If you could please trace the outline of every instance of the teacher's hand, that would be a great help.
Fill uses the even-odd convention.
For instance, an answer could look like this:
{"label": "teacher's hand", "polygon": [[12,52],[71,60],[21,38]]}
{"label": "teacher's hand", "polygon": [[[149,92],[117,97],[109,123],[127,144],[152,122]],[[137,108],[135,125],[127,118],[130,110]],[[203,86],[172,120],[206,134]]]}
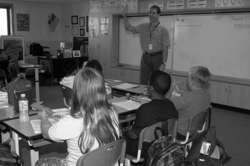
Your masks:
{"label": "teacher's hand", "polygon": [[168,64],[165,63],[161,64],[161,66],[159,68],[160,71],[165,71],[167,66],[167,65]]}

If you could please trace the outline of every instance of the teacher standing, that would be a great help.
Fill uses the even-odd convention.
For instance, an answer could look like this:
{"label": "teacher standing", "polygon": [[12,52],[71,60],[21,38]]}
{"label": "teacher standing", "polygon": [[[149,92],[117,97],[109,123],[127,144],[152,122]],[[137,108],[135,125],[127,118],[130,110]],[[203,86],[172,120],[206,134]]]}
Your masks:
{"label": "teacher standing", "polygon": [[161,11],[159,7],[155,5],[154,5],[150,7],[149,16],[149,23],[143,23],[136,26],[132,26],[129,22],[126,15],[128,8],[126,4],[123,15],[124,17],[124,21],[125,29],[133,33],[138,33],[140,38],[140,42],[143,54],[141,59],[140,72],[140,83],[143,84],[148,84],[150,76],[154,70],[158,70],[159,69],[161,65],[166,65],[168,56],[168,49],[170,44],[169,35],[169,34],[166,28],[161,25],[159,19]]}

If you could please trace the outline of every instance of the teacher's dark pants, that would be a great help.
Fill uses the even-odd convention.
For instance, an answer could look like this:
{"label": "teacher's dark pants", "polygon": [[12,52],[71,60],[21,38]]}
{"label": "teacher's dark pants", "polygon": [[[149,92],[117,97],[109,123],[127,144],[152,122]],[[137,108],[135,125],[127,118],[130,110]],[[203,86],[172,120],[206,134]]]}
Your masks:
{"label": "teacher's dark pants", "polygon": [[153,71],[158,70],[161,65],[163,62],[163,52],[161,51],[154,53],[149,53],[145,52],[143,55],[141,59],[140,74],[140,83],[143,84],[148,84],[149,82],[149,80]]}

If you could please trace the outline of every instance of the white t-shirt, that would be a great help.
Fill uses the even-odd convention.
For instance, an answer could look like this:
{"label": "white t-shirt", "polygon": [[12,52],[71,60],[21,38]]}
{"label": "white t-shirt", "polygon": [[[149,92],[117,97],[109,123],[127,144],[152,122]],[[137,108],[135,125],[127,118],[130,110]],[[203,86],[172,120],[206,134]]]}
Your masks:
{"label": "white t-shirt", "polygon": [[[52,140],[57,141],[61,141],[66,140],[67,144],[67,147],[68,155],[66,159],[67,165],[70,166],[76,166],[76,164],[77,160],[84,154],[82,154],[78,145],[78,140],[83,128],[83,120],[82,118],[76,119],[69,115],[67,115],[51,126],[48,131],[49,136]],[[93,146],[90,150],[91,151],[98,148],[100,146],[99,145],[96,139]]]}

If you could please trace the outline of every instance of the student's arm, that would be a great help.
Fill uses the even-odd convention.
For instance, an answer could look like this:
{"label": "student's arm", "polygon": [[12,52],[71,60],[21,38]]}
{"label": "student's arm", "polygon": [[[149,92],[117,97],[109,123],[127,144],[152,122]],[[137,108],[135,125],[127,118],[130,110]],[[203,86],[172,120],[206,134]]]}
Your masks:
{"label": "student's arm", "polygon": [[50,121],[48,120],[48,116],[46,112],[47,111],[42,111],[41,116],[40,114],[41,118],[41,129],[43,137],[47,139],[50,139],[48,132],[49,129],[52,125]]}
{"label": "student's arm", "polygon": [[172,96],[170,100],[174,103],[175,106],[179,113],[180,110],[181,111],[189,105],[189,100],[188,96],[184,94],[181,94],[177,96]]}
{"label": "student's arm", "polygon": [[128,6],[126,5],[123,12],[124,24],[124,26],[126,30],[131,32],[134,33],[138,33],[138,31],[136,27],[131,25],[129,21],[128,22],[127,14],[128,10]]}

